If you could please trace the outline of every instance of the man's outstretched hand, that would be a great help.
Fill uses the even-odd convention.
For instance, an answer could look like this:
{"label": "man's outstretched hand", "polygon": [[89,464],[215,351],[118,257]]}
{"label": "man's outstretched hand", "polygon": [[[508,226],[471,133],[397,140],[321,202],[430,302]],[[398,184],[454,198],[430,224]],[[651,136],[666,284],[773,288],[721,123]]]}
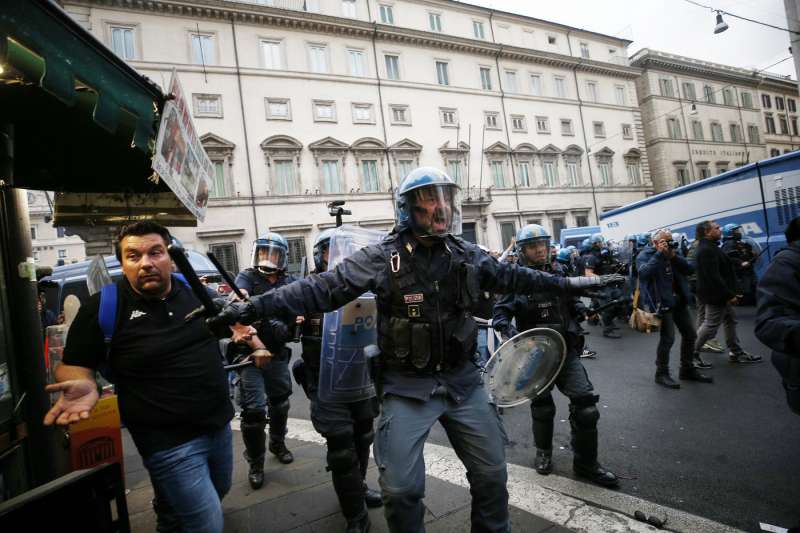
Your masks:
{"label": "man's outstretched hand", "polygon": [[75,379],[45,386],[47,392],[61,392],[59,399],[46,415],[43,422],[45,426],[54,424],[65,425],[89,418],[90,412],[97,402],[99,397],[96,384],[93,380],[85,379]]}

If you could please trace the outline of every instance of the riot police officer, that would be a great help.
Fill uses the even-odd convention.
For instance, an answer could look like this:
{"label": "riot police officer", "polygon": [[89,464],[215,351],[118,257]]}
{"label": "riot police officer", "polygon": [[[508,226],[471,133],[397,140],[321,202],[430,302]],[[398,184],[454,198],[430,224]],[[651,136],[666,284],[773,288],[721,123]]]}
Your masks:
{"label": "riot police officer", "polygon": [[749,303],[755,303],[755,297],[756,279],[754,267],[754,263],[756,255],[751,244],[743,240],[742,229],[741,225],[730,223],[723,226],[722,230],[723,238],[722,250],[732,261],[734,267],[737,284],[738,293],[743,295],[743,300]]}
{"label": "riot police officer", "polygon": [[[498,301],[494,308],[493,325],[505,339],[516,335],[518,330],[523,331],[537,327],[546,327],[556,330],[564,337],[567,347],[567,358],[555,381],[560,391],[570,398],[570,419],[574,457],[573,468],[576,475],[607,487],[618,487],[618,479],[613,473],[603,468],[597,460],[598,443],[597,426],[599,415],[596,404],[599,399],[579,358],[583,344],[578,323],[588,311],[578,298],[554,292],[534,292],[536,293],[507,294]],[[552,472],[552,443],[556,408],[549,390],[543,392],[531,402],[534,441],[537,449],[534,466],[539,474],[546,475]],[[547,259],[550,236],[541,225],[531,224],[520,229],[516,238],[519,259],[525,266],[560,276],[565,274],[559,264],[551,264]],[[510,322],[516,318],[516,329]]]}
{"label": "riot police officer", "polygon": [[[584,260],[584,276],[618,274],[621,267],[607,246],[605,240],[600,233],[591,235],[590,240],[591,247]],[[615,319],[619,311],[618,306],[612,306],[603,310],[600,314],[603,327],[603,337],[618,339],[622,336],[617,332],[618,328],[615,324]],[[622,296],[622,291],[615,287],[608,286],[599,290],[594,302],[596,306],[604,305]]]}
{"label": "riot police officer", "polygon": [[[292,339],[294,333],[287,323],[293,325],[296,317],[283,315],[281,320],[273,319],[263,320],[257,327],[257,338],[264,348],[251,353],[257,364],[241,369],[240,387],[242,408],[241,431],[245,447],[245,457],[249,464],[248,481],[253,489],[259,489],[264,483],[264,464],[266,448],[265,427],[269,416],[269,450],[283,465],[293,462],[293,454],[286,448],[285,439],[292,387],[288,366],[291,352],[284,344]],[[288,243],[279,233],[271,232],[254,241],[252,253],[252,266],[239,273],[235,280],[236,285],[251,296],[257,296],[295,280],[286,273],[288,257]],[[251,350],[250,346],[238,349]]]}
{"label": "riot police officer", "polygon": [[[323,313],[314,312],[305,317],[302,327],[302,361],[297,361],[293,367],[293,372],[309,397],[310,403],[311,420],[314,427],[327,441],[327,463],[341,508],[347,522],[347,533],[367,532],[369,519],[366,507],[380,507],[382,503],[380,492],[367,488],[365,481],[369,460],[369,453],[374,437],[373,422],[379,411],[379,403],[376,397],[349,403],[327,402],[319,401],[318,390],[322,339]],[[315,240],[313,257],[315,268],[312,275],[328,270],[329,245],[334,229],[329,229],[320,233]]]}
{"label": "riot police officer", "polygon": [[423,446],[432,425],[440,420],[459,458],[464,462],[471,487],[473,531],[506,532],[509,528],[507,478],[502,424],[482,385],[478,366],[474,363],[477,328],[471,314],[481,290],[496,292],[556,290],[578,290],[621,281],[621,276],[565,278],[494,260],[473,244],[460,239],[461,211],[459,186],[442,171],[432,168],[419,168],[408,174],[397,191],[395,228],[381,243],[360,249],[330,271],[306,278],[246,302],[231,302],[211,323],[245,323],[280,312],[301,315],[336,309],[369,290],[376,295],[378,339],[380,349],[381,373],[378,384],[382,401],[375,452],[387,521],[391,532],[423,532],[425,511],[422,501],[425,484]]}

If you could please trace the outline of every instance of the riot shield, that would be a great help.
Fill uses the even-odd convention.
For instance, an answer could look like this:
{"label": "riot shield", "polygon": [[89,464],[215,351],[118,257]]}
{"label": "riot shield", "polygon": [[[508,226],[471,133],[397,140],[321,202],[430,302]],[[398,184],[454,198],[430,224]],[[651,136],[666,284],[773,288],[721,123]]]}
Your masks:
{"label": "riot shield", "polygon": [[514,407],[532,399],[552,385],[563,365],[566,358],[566,344],[564,339],[557,331],[547,328],[533,328],[517,335],[507,341],[497,349],[486,366],[486,385],[491,398],[500,407]]}
{"label": "riot shield", "polygon": [[[370,398],[376,394],[369,372],[369,364],[364,354],[364,347],[377,343],[377,311],[375,297],[372,293],[366,293],[338,310],[324,314],[318,394],[321,401],[350,403]],[[339,226],[333,233],[330,241],[328,270],[333,269],[347,257],[365,246],[379,243],[387,233],[348,225]]]}

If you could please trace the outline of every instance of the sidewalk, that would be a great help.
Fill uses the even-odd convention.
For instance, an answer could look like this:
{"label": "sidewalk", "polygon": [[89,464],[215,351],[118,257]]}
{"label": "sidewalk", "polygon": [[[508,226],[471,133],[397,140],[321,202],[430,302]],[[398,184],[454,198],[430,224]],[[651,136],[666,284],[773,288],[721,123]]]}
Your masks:
{"label": "sidewalk", "polygon": [[[241,436],[234,422],[234,468],[232,489],[224,500],[226,532],[246,532],[339,533],[344,530],[345,523],[340,512],[329,474],[325,469],[325,447],[321,443],[291,439],[286,442],[296,458],[291,465],[282,465],[269,455],[265,467],[265,486],[255,492],[247,483],[247,465],[242,456],[243,448]],[[462,533],[470,529],[470,496],[467,488],[428,476],[426,483],[426,530],[430,533]],[[128,433],[123,429],[126,481],[129,492],[127,497],[131,526],[134,533],[155,531],[155,517],[150,504],[153,493],[147,473]],[[538,533],[562,533],[570,530],[515,507],[511,507],[512,528],[515,532]],[[379,533],[388,532],[382,509],[370,510],[372,525],[371,532]],[[367,479],[370,486],[377,488],[377,469],[373,462],[368,472]]]}

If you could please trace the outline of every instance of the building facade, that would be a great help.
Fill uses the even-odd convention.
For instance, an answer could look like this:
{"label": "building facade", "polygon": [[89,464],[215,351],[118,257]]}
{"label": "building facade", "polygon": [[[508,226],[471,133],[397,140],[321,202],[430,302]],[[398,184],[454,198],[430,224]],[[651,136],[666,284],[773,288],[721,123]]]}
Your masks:
{"label": "building facade", "polygon": [[763,77],[759,86],[761,108],[763,113],[762,128],[768,157],[772,157],[795,150],[800,149],[800,137],[798,133],[798,85],[796,81],[776,76],[767,75]]}
{"label": "building facade", "polygon": [[42,191],[28,191],[27,196],[29,210],[33,257],[37,266],[57,266],[85,260],[86,254],[84,242],[76,235],[68,235],[66,228],[53,226],[52,222],[53,214],[53,194]]}
{"label": "building facade", "polygon": [[652,190],[635,82],[640,70],[627,65],[627,40],[448,0],[267,0],[251,3],[215,0],[131,2],[104,0],[67,0],[65,9],[132,66],[166,89],[174,68],[191,100],[195,124],[217,172],[206,219],[195,229],[176,228],[175,233],[188,248],[215,251],[232,271],[249,265],[251,241],[268,230],[281,232],[289,239],[292,270],[297,270],[302,256],[310,256],[314,236],[333,224],[326,204],[341,199],[354,214],[344,220],[384,230],[393,224],[393,192],[410,170],[421,165],[445,168],[462,187],[465,238],[499,250],[522,224],[538,221],[557,235],[562,227],[595,224],[597,213],[640,199]]}
{"label": "building facade", "polygon": [[631,58],[631,64],[642,68],[642,74],[637,81],[637,91],[644,127],[651,176],[655,192],[661,192],[715,175],[736,167],[765,158],[767,154],[764,136],[761,131],[762,117],[759,96],[760,77],[754,76],[752,71],[726,66],[649,49],[642,49]]}

